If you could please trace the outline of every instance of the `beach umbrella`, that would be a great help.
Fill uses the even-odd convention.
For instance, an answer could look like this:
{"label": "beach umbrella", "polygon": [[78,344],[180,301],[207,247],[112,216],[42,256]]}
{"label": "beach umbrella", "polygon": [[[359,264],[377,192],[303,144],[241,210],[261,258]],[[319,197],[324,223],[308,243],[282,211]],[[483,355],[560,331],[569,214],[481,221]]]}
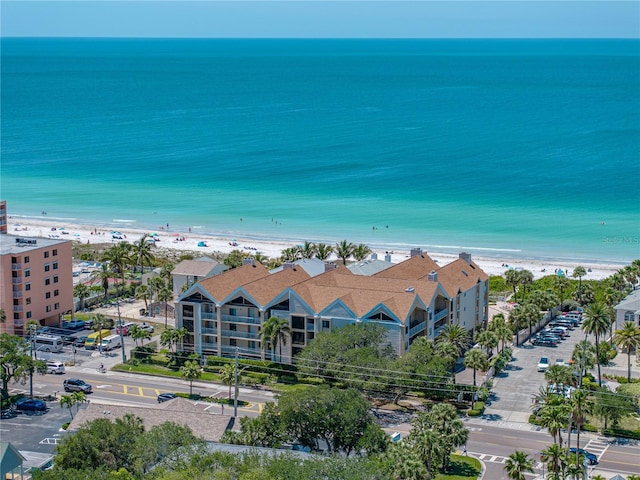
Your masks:
{"label": "beach umbrella", "polygon": [[77,237],[81,236],[80,233],[76,233],[73,235]]}
{"label": "beach umbrella", "polygon": [[152,233],[148,236],[152,237],[156,237],[159,235],[156,233]]}

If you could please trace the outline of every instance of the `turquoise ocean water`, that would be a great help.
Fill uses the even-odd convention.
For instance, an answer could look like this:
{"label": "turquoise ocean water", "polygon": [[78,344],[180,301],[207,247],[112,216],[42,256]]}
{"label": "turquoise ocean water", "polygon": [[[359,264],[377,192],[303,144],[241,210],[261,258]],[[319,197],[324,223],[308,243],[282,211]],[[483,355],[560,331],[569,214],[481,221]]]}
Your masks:
{"label": "turquoise ocean water", "polygon": [[288,40],[2,39],[1,194],[14,218],[39,216],[46,209],[48,219],[102,225],[125,225],[153,229],[169,223],[172,229],[262,238],[334,242],[343,239],[394,248],[418,245],[430,251],[455,253],[463,248],[485,256],[629,261],[640,256],[640,40]]}

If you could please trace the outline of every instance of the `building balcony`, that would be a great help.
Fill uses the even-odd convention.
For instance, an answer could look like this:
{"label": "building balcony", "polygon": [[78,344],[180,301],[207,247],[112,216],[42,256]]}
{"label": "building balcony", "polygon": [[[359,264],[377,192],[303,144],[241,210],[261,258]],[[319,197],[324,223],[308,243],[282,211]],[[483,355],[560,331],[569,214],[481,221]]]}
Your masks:
{"label": "building balcony", "polygon": [[207,341],[202,341],[201,344],[201,348],[204,350],[217,350],[218,346],[218,343],[214,341],[209,342]]}
{"label": "building balcony", "polygon": [[426,329],[427,323],[425,320],[417,325],[409,329],[409,338],[410,338]]}
{"label": "building balcony", "polygon": [[222,315],[221,317],[223,322],[234,323],[247,324],[256,325],[260,325],[260,318],[252,317],[241,316],[227,315]]}
{"label": "building balcony", "polygon": [[13,291],[12,299],[13,298],[21,298],[23,297],[23,293],[20,291]]}
{"label": "building balcony", "polygon": [[217,335],[217,329],[211,328],[202,328],[201,331],[202,334]]}
{"label": "building balcony", "polygon": [[217,320],[217,314],[215,313],[205,312],[201,312],[200,317],[202,318],[200,319],[213,320]]}
{"label": "building balcony", "polygon": [[449,309],[445,309],[447,308],[440,310],[435,312],[434,314],[433,321],[436,322],[448,316],[449,312]]}
{"label": "building balcony", "polygon": [[222,330],[222,337],[235,338],[260,339],[259,333],[255,332],[236,331],[230,330]]}
{"label": "building balcony", "polygon": [[19,305],[14,305],[13,308],[13,312],[14,312],[18,313],[23,311],[23,306]]}
{"label": "building balcony", "polygon": [[12,284],[14,285],[18,285],[23,283],[23,281],[21,277],[13,277],[12,280]]}
{"label": "building balcony", "polygon": [[21,270],[22,268],[22,264],[20,263],[12,263],[12,270]]}

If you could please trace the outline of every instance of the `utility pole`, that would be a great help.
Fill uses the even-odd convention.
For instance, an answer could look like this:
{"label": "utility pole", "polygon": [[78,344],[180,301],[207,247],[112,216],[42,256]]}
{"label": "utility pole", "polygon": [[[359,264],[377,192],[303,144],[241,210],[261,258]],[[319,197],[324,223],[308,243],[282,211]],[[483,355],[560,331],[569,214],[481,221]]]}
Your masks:
{"label": "utility pole", "polygon": [[119,298],[117,298],[117,312],[118,318],[119,332],[121,343],[122,357],[122,359],[123,365],[126,361],[126,356],[124,339],[123,328],[123,324],[121,318],[120,307],[119,303]]}
{"label": "utility pole", "polygon": [[234,376],[234,420],[237,416],[238,396],[238,348],[236,345],[235,349]]}
{"label": "utility pole", "polygon": [[30,398],[33,398],[33,386],[34,360],[38,360],[35,351],[35,338],[36,324],[30,324],[29,327],[30,334],[31,350],[32,361],[30,367]]}

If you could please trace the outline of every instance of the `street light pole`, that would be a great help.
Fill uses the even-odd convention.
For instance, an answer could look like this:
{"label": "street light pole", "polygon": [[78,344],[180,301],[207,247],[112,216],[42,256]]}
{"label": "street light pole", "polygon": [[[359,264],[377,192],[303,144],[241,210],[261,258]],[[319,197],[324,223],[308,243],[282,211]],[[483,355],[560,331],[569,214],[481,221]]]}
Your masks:
{"label": "street light pole", "polygon": [[124,341],[123,326],[121,318],[120,307],[119,302],[119,298],[117,298],[117,312],[118,318],[119,332],[121,344],[122,356],[122,360],[123,364],[126,363],[126,357],[125,346]]}
{"label": "street light pole", "polygon": [[[29,327],[30,333],[31,349],[31,353],[32,359],[30,367],[30,398],[33,398],[33,378],[34,366],[35,344],[35,330],[36,326],[34,324],[30,324]],[[37,361],[37,356],[35,358]]]}
{"label": "street light pole", "polygon": [[237,416],[238,396],[238,348],[236,345],[235,350],[235,359],[234,366],[235,364],[234,373],[234,420]]}

